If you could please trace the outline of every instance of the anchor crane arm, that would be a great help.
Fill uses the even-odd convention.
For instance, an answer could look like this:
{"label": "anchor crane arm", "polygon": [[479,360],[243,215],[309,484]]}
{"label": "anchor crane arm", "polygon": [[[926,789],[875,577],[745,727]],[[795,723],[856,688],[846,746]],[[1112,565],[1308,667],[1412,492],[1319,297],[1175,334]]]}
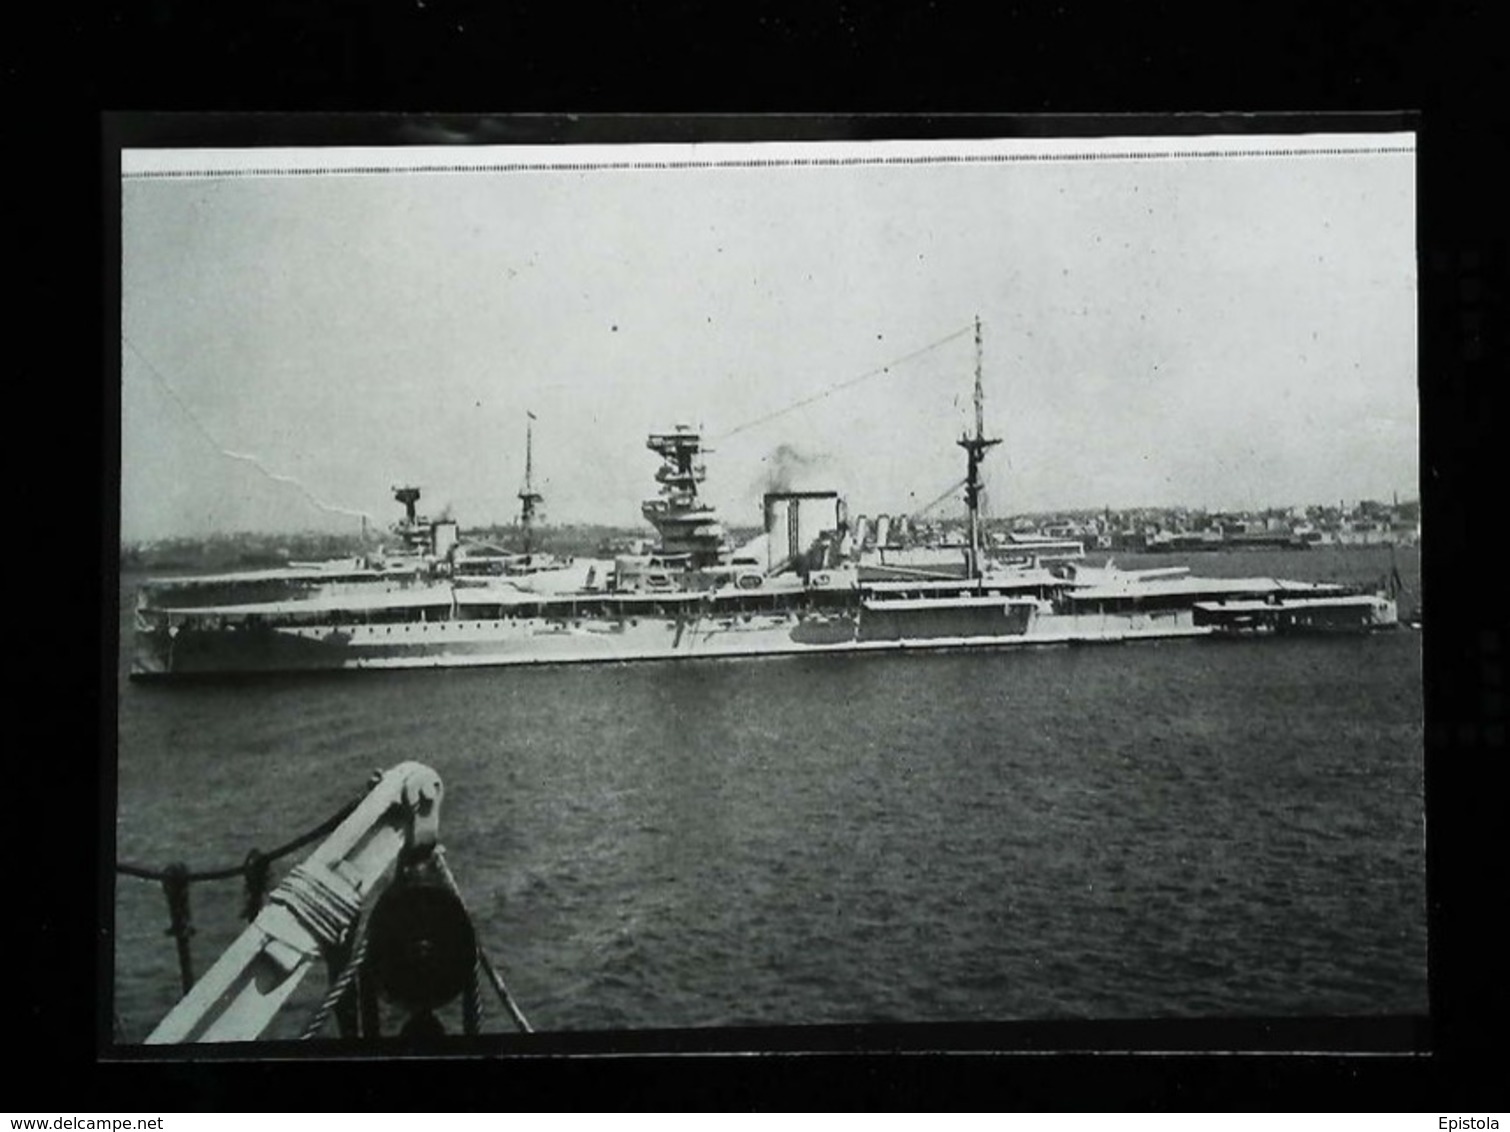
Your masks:
{"label": "anchor crane arm", "polygon": [[417,762],[404,762],[382,774],[352,813],[269,894],[267,903],[250,924],[146,1039],[147,1045],[248,1041],[260,1036],[327,948],[341,941],[370,905],[405,853],[427,851],[436,845],[442,784],[437,772]]}

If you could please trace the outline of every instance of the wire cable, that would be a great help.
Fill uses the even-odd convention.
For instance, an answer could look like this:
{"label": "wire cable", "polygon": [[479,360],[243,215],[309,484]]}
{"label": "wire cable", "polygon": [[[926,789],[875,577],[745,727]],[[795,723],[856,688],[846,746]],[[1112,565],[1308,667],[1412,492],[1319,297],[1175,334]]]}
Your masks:
{"label": "wire cable", "polygon": [[836,384],[782,408],[740,425],[714,438],[715,442],[724,440],[830,396],[876,376],[889,373],[891,369],[965,335],[973,333],[974,327],[973,323],[931,343],[898,358],[882,366]]}

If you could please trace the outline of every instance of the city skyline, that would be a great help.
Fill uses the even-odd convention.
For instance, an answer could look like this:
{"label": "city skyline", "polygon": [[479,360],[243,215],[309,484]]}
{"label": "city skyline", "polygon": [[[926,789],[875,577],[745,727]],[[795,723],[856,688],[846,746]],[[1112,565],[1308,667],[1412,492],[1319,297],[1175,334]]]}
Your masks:
{"label": "city skyline", "polygon": [[[706,492],[732,526],[758,522],[759,495],[776,480],[843,493],[853,513],[908,513],[943,493],[963,475],[956,438],[972,424],[973,318],[982,318],[986,431],[1005,440],[984,469],[991,514],[1185,507],[1215,512],[1418,495],[1413,137],[1394,135],[612,148],[579,151],[499,149],[381,151],[389,172],[360,174],[344,151],[126,152],[122,207],[122,539],[136,540],[234,530],[354,530],[361,512],[383,527],[397,515],[388,488],[416,482],[432,512],[450,508],[465,527],[508,524],[523,479],[525,411],[533,411],[535,477],[552,522],[634,527],[655,483],[644,434],[685,421],[714,437]],[[462,168],[441,174],[401,168],[412,163],[441,158]],[[246,162],[281,163],[276,175],[248,173]]]}
{"label": "city skyline", "polygon": [[[1068,520],[1097,520],[1108,514],[1116,521],[1148,521],[1152,516],[1168,520],[1178,516],[1212,521],[1254,519],[1272,516],[1311,519],[1325,513],[1347,518],[1364,517],[1371,506],[1419,519],[1420,501],[1418,497],[1391,499],[1369,499],[1309,504],[1272,505],[1253,509],[1209,509],[1178,504],[1143,505],[1121,508],[1075,507],[981,516],[987,527],[998,530],[1027,520],[1042,525]],[[300,539],[355,533],[308,527],[271,530],[220,530],[197,535],[172,534],[146,538],[121,538],[123,548],[256,537]],[[874,520],[884,515],[894,520],[908,520],[917,528],[962,530],[969,520],[962,505],[957,515],[941,509],[922,517],[906,512],[849,513],[851,523],[861,518]],[[642,517],[626,522],[541,522],[534,529],[543,533],[594,530],[618,534],[653,533],[654,527]],[[504,537],[521,529],[517,519],[477,524],[458,522],[459,531]],[[759,515],[744,521],[734,520],[724,524],[729,531],[749,533],[760,531]],[[379,542],[385,533],[400,528],[400,520],[368,527],[366,535]],[[428,520],[442,516],[427,515],[420,514]]]}

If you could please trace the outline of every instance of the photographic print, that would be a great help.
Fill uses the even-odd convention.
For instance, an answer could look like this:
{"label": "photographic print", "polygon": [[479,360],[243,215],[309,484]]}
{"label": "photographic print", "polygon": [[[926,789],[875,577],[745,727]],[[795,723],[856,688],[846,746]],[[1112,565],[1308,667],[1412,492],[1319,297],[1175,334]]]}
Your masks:
{"label": "photographic print", "polygon": [[1250,132],[696,143],[123,148],[120,154],[120,658],[112,1008],[116,1046],[376,1038],[1025,1022],[1415,1016],[1427,1013],[1414,134]]}

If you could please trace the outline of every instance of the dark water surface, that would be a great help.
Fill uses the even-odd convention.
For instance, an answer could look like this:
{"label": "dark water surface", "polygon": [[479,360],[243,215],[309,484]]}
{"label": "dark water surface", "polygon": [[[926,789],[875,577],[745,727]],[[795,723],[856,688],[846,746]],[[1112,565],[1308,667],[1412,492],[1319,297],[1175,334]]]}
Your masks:
{"label": "dark water surface", "polygon": [[[220,867],[303,832],[357,794],[373,769],[418,758],[444,777],[441,836],[484,943],[537,1030],[871,1022],[1425,1013],[1427,1007],[1420,634],[1404,631],[1354,638],[1183,642],[991,652],[655,662],[621,665],[332,674],[171,686],[120,684],[118,848],[122,861]],[[117,881],[116,1006],[125,1040],[139,1040],[177,1000],[177,972],[160,889],[125,877]],[[1388,549],[1182,556],[1198,573],[1372,580],[1391,565]],[[240,929],[238,882],[194,886],[195,955],[201,972]],[[1418,556],[1400,551],[1400,572],[1419,595]],[[325,987],[318,973],[296,1001],[313,1002]]]}

